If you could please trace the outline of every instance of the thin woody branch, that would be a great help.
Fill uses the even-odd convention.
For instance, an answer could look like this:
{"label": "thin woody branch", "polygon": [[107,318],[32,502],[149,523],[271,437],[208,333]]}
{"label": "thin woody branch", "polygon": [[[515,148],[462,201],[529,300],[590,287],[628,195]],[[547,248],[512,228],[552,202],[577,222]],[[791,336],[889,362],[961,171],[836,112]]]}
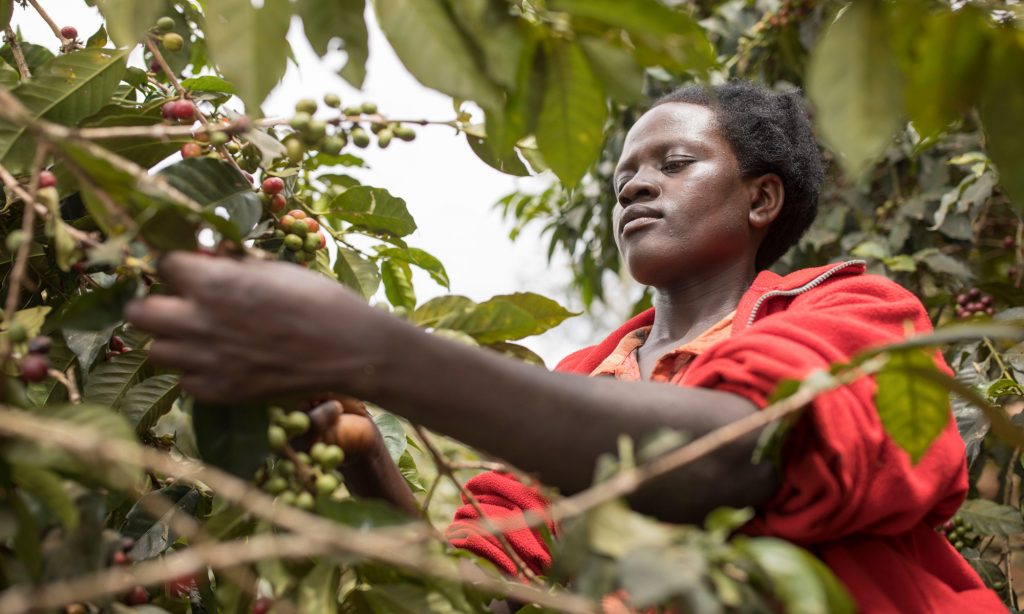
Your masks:
{"label": "thin woody branch", "polygon": [[23,51],[15,33],[9,26],[5,30],[5,41],[10,49],[20,75],[23,80],[32,77],[26,62]]}
{"label": "thin woody branch", "polygon": [[[222,471],[197,462],[177,460],[162,452],[123,441],[113,441],[90,429],[77,425],[70,427],[63,423],[0,406],[0,433],[54,445],[91,461],[135,466],[190,482],[202,482],[227,501],[244,509],[254,516],[300,535],[308,536],[332,551],[369,559],[428,576],[475,586],[478,590],[567,612],[594,613],[599,611],[597,605],[588,599],[560,591],[541,590],[533,587],[488,576],[478,569],[467,567],[453,567],[448,559],[440,558],[419,545],[433,539],[433,532],[419,522],[384,530],[359,531],[292,507],[278,504],[270,497],[241,480]],[[151,579],[155,581],[169,580],[182,574],[165,573]],[[5,599],[12,593],[0,594],[0,611],[7,611]]]}

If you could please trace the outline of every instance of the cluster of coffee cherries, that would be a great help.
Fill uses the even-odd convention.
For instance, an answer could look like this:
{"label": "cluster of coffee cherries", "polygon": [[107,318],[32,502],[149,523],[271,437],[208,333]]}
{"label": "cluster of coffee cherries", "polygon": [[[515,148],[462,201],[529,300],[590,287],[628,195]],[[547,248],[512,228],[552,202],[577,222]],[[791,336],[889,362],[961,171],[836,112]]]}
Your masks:
{"label": "cluster of coffee cherries", "polygon": [[105,356],[108,360],[118,355],[132,351],[132,348],[128,346],[120,336],[115,335],[110,338]]}
{"label": "cluster of coffee cherries", "polygon": [[271,465],[261,469],[257,479],[263,479],[263,489],[284,504],[291,505],[310,511],[315,505],[315,496],[328,497],[336,493],[342,485],[342,477],[336,470],[344,460],[344,452],[339,446],[322,442],[313,443],[308,452],[291,450],[289,441],[307,436],[314,427],[309,414],[301,411],[286,412],[275,408],[271,414],[271,424],[268,429],[268,442],[273,451],[287,455],[276,457]]}
{"label": "cluster of coffee cherries", "polygon": [[274,238],[281,240],[285,249],[281,252],[283,257],[288,260],[305,265],[316,259],[316,252],[326,247],[326,237],[320,229],[318,222],[301,210],[295,208],[279,218],[278,227],[274,233]]}
{"label": "cluster of coffee cherries", "polygon": [[[366,148],[372,143],[372,137],[362,125],[366,121],[380,148],[387,148],[395,138],[409,142],[417,138],[414,130],[397,122],[388,122],[378,115],[378,106],[372,102],[365,102],[358,106],[346,107],[340,111],[340,117],[327,121],[313,117],[320,106],[314,99],[302,99],[296,103],[294,116],[289,120],[289,125],[294,131],[282,140],[291,163],[299,164],[309,147],[330,155],[337,155],[350,142],[357,147]],[[336,94],[328,93],[323,98],[324,105],[331,109],[339,109],[342,101]]]}
{"label": "cluster of coffee cherries", "polygon": [[814,0],[783,0],[779,9],[774,13],[767,13],[754,27],[754,33],[757,34],[769,29],[781,29],[800,19],[808,16],[811,12],[813,8]]}
{"label": "cluster of coffee cherries", "polygon": [[993,305],[994,300],[992,296],[984,294],[978,287],[973,287],[964,292],[960,293],[956,298],[957,304],[956,315],[958,319],[968,319],[976,315],[983,315],[992,316],[995,312]]}
{"label": "cluster of coffee cherries", "polygon": [[26,351],[20,363],[20,378],[27,383],[39,382],[47,379],[50,366],[47,356],[52,347],[52,340],[47,336],[38,336],[28,340],[26,328],[18,322],[12,322],[7,328],[8,341],[14,345],[26,343]]}
{"label": "cluster of coffee cherries", "polygon": [[963,520],[961,516],[955,516],[943,524],[939,529],[956,549],[961,552],[967,548],[975,548],[979,545],[981,538],[975,531],[972,524]]}

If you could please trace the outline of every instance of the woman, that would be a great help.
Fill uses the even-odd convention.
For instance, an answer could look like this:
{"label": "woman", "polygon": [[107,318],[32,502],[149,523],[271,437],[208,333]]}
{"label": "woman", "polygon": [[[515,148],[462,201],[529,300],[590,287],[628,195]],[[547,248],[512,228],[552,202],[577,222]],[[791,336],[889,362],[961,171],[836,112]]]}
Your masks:
{"label": "woman", "polygon": [[[699,436],[761,409],[781,379],[799,378],[870,347],[902,339],[908,322],[920,333],[931,327],[920,301],[892,282],[865,274],[862,263],[844,263],[779,277],[765,270],[800,238],[814,217],[823,171],[811,130],[796,94],[775,94],[751,84],[735,83],[713,88],[687,87],[661,100],[630,129],[615,175],[617,243],[634,279],[655,289],[654,308],[628,322],[598,345],[570,355],[554,373],[433,337],[366,304],[343,288],[313,274],[301,275],[285,264],[211,259],[175,253],[162,260],[161,273],[180,295],[151,297],[129,307],[128,320],[156,335],[149,358],[156,363],[185,370],[181,386],[201,400],[220,402],[340,393],[372,401],[411,420],[500,457],[568,494],[589,486],[597,456],[612,451],[622,432],[639,441],[666,427]],[[863,612],[991,612],[1005,609],[935,527],[956,511],[967,489],[963,445],[952,422],[916,466],[885,436],[873,405],[874,381],[865,378],[816,399],[787,441],[781,470],[750,464],[756,433],[650,484],[630,497],[633,508],[668,521],[697,522],[718,505],[753,506],[760,512],[745,530],[783,537],[813,549],[847,585]],[[488,474],[469,483],[495,515],[544,504],[537,493],[504,476]],[[490,540],[463,521],[474,514],[463,510],[451,533],[455,541],[513,571]],[[542,545],[516,542],[538,571],[549,561]]]}

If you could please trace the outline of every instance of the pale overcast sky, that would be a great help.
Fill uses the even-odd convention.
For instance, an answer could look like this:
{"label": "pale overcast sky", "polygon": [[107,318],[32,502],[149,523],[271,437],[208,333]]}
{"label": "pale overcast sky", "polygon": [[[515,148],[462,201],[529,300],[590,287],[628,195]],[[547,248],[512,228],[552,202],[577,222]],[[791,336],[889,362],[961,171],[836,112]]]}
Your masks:
{"label": "pale overcast sky", "polygon": [[[347,171],[364,183],[380,186],[405,199],[420,228],[407,241],[434,254],[447,266],[453,292],[480,301],[495,295],[523,291],[540,292],[578,311],[579,305],[568,289],[570,275],[564,260],[548,268],[545,258],[547,241],[538,237],[539,227],[526,230],[514,244],[507,237],[508,227],[492,204],[515,189],[538,190],[549,184],[548,176],[522,179],[500,173],[476,158],[463,137],[446,127],[417,127],[418,137],[412,144],[396,140],[385,152],[374,147],[353,152],[365,158],[370,168]],[[267,116],[289,116],[297,99],[310,97],[318,99],[327,92],[339,93],[345,106],[373,100],[383,114],[399,118],[453,119],[452,99],[420,85],[404,68],[373,21],[370,10],[370,51],[366,81],[362,92],[351,87],[335,73],[344,63],[344,52],[333,52],[322,60],[314,54],[302,34],[300,20],[294,20],[289,37],[297,60],[263,106]],[[527,339],[522,342],[543,357],[550,368],[568,352],[599,340],[597,331],[606,332],[617,323],[618,317],[607,313],[601,326],[579,317],[544,335]],[[41,0],[41,4],[61,26],[74,25],[85,39],[102,23],[96,11],[77,1]],[[21,29],[26,39],[56,49],[56,40],[37,13],[16,6],[12,25]],[[416,273],[415,284],[419,302],[446,292],[424,274]]]}

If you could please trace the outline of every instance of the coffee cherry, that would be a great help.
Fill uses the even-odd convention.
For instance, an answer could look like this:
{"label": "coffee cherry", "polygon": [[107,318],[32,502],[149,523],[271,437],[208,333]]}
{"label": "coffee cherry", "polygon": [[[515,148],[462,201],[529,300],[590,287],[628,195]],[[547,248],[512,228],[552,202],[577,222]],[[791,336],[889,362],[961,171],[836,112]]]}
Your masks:
{"label": "coffee cherry", "polygon": [[285,505],[294,505],[295,501],[295,492],[287,491],[282,493],[275,499]]}
{"label": "coffee cherry", "polygon": [[305,98],[299,100],[295,105],[295,111],[298,113],[304,113],[312,115],[317,111],[318,106],[315,100],[309,98]]}
{"label": "coffee cherry", "polygon": [[351,134],[350,134],[353,144],[360,148],[366,148],[370,143],[370,137],[361,127],[356,127],[352,129]]}
{"label": "coffee cherry", "polygon": [[312,510],[315,506],[315,500],[310,492],[302,491],[296,497],[295,502],[295,506],[301,509],[308,511]]}
{"label": "coffee cherry", "polygon": [[269,177],[262,182],[261,187],[262,191],[268,194],[275,195],[283,191],[285,186],[283,179],[276,177]]}
{"label": "coffee cherry", "polygon": [[339,487],[340,483],[333,475],[327,474],[322,474],[316,479],[315,486],[318,493],[323,496],[327,496],[334,492]]}
{"label": "coffee cherry", "polygon": [[109,345],[110,349],[114,351],[119,352],[125,351],[126,346],[122,338],[116,335],[115,335],[110,338]]}
{"label": "coffee cherry", "polygon": [[251,614],[268,614],[272,605],[272,601],[266,597],[260,597],[254,601],[251,607]]}
{"label": "coffee cherry", "polygon": [[309,233],[314,233],[319,231],[320,226],[316,219],[310,217],[303,220],[306,226]]}
{"label": "coffee cherry", "polygon": [[55,187],[57,184],[57,179],[53,172],[46,170],[42,170],[39,175],[38,183],[38,187],[41,188]]}
{"label": "coffee cherry", "polygon": [[175,109],[175,105],[176,101],[170,101],[161,106],[161,113],[164,119],[170,121],[176,120]]}
{"label": "coffee cherry", "polygon": [[162,72],[162,67],[158,61],[154,60],[150,62],[149,71],[158,75]]}
{"label": "coffee cherry", "polygon": [[363,114],[368,114],[368,115],[377,113],[378,109],[377,104],[370,102],[365,102],[361,105],[360,109]]}
{"label": "coffee cherry", "polygon": [[344,452],[339,446],[320,443],[321,448],[319,455],[314,454],[314,459],[319,466],[326,470],[332,470],[342,463],[344,459]]}
{"label": "coffee cherry", "polygon": [[413,141],[416,137],[416,133],[412,128],[405,126],[398,126],[393,130],[394,136],[404,141]]}
{"label": "coffee cherry", "polygon": [[159,18],[156,24],[156,29],[160,32],[165,33],[169,32],[175,28],[175,22],[173,18],[166,16]]}
{"label": "coffee cherry", "polygon": [[280,476],[275,476],[266,482],[264,486],[264,490],[271,495],[277,495],[283,493],[288,487],[288,483],[286,479]]}
{"label": "coffee cherry", "polygon": [[296,435],[300,435],[308,431],[310,424],[310,419],[308,415],[300,411],[293,411],[288,414],[284,426],[285,430],[290,434]]}
{"label": "coffee cherry", "polygon": [[73,40],[78,39],[78,33],[77,29],[73,26],[63,26],[60,31],[62,37],[66,39]]}
{"label": "coffee cherry", "polygon": [[326,122],[319,120],[311,120],[309,123],[304,135],[307,141],[311,143],[315,143],[320,141],[326,136],[327,128]]}
{"label": "coffee cherry", "polygon": [[143,605],[149,602],[149,595],[145,588],[141,586],[136,586],[125,596],[124,601],[127,605]]}
{"label": "coffee cherry", "polygon": [[24,342],[27,338],[27,331],[23,325],[17,322],[11,322],[7,328],[7,333],[8,339],[11,343],[16,344]]}
{"label": "coffee cherry", "polygon": [[968,296],[970,300],[975,300],[980,297],[981,293],[980,289],[976,287],[973,287],[968,290]]}
{"label": "coffee cherry", "polygon": [[214,131],[209,136],[210,143],[215,147],[219,147],[227,145],[230,141],[230,137],[227,133],[220,131]]}
{"label": "coffee cherry", "polygon": [[197,143],[190,142],[183,145],[181,149],[181,154],[183,158],[190,158],[199,157],[202,153],[202,147]]}
{"label": "coffee cherry", "polygon": [[184,40],[182,36],[174,32],[170,32],[163,35],[162,43],[165,49],[172,52],[180,51],[184,45]]}
{"label": "coffee cherry", "polygon": [[116,566],[122,566],[130,564],[132,561],[131,557],[123,550],[119,550],[114,553],[112,560],[112,564]]}
{"label": "coffee cherry", "polygon": [[275,194],[271,199],[269,205],[272,212],[278,213],[285,209],[287,205],[287,201],[286,197],[282,194]]}
{"label": "coffee cherry", "polygon": [[291,214],[286,214],[280,218],[279,223],[279,228],[285,232],[290,232],[290,231],[296,220]]}
{"label": "coffee cherry", "polygon": [[302,245],[302,249],[307,252],[313,253],[320,249],[321,245],[320,235],[316,234],[307,234],[304,239]]}
{"label": "coffee cherry", "polygon": [[10,231],[5,240],[5,246],[8,252],[13,254],[19,250],[24,240],[25,234],[19,229]]}
{"label": "coffee cherry", "polygon": [[323,249],[325,248],[327,243],[326,236],[321,232],[317,232],[316,234],[319,238],[319,249]]}
{"label": "coffee cherry", "polygon": [[273,450],[281,450],[286,446],[288,438],[285,431],[281,426],[275,425],[271,425],[267,431],[269,447]]}
{"label": "coffee cherry", "polygon": [[36,195],[36,199],[38,203],[43,205],[52,210],[58,208],[59,198],[59,193],[55,187],[46,187],[44,188],[39,188]]}
{"label": "coffee cherry", "polygon": [[389,129],[383,129],[378,135],[378,146],[382,149],[386,149],[390,144],[394,136],[393,132]]}
{"label": "coffee cherry", "polygon": [[304,237],[308,234],[309,230],[309,226],[306,220],[299,219],[294,222],[290,227],[289,232],[300,237]]}
{"label": "coffee cherry", "polygon": [[48,354],[52,348],[52,339],[47,336],[38,336],[28,341],[27,351],[32,354]]}
{"label": "coffee cherry", "polygon": [[320,147],[321,151],[329,155],[338,155],[345,145],[345,141],[341,137],[334,135],[326,137]]}
{"label": "coffee cherry", "polygon": [[358,106],[349,106],[351,107],[346,107],[342,110],[342,114],[346,116],[358,116],[362,114],[362,109]]}
{"label": "coffee cherry", "polygon": [[337,108],[341,106],[341,102],[340,97],[336,94],[332,93],[324,94],[323,100],[325,105],[331,108]]}
{"label": "coffee cherry", "polygon": [[1002,241],[1002,244],[1005,249],[1011,249],[1015,246],[1016,242],[1014,236],[1005,236]]}
{"label": "coffee cherry", "polygon": [[294,463],[289,460],[285,459],[277,462],[276,467],[281,475],[288,477],[294,476],[295,472],[295,467]]}
{"label": "coffee cherry", "polygon": [[173,579],[167,582],[165,586],[165,590],[170,597],[175,599],[188,598],[193,590],[196,586],[196,579],[192,576],[185,576]]}
{"label": "coffee cherry", "polygon": [[295,234],[287,234],[282,242],[288,250],[295,251],[303,250],[304,242],[303,238]]}
{"label": "coffee cherry", "polygon": [[301,162],[305,153],[305,145],[297,138],[285,139],[284,143],[286,150],[286,154],[288,158],[293,164],[297,164]]}
{"label": "coffee cherry", "polygon": [[48,370],[50,369],[50,361],[44,356],[40,354],[28,354],[22,361],[22,380],[29,383],[36,382],[41,382],[46,379]]}
{"label": "coffee cherry", "polygon": [[175,101],[173,109],[174,117],[180,121],[194,121],[195,119],[197,110],[193,102],[189,100],[181,99],[182,100]]}
{"label": "coffee cherry", "polygon": [[303,112],[298,112],[289,121],[289,125],[295,130],[301,132],[306,132],[308,129],[312,118],[310,114]]}

